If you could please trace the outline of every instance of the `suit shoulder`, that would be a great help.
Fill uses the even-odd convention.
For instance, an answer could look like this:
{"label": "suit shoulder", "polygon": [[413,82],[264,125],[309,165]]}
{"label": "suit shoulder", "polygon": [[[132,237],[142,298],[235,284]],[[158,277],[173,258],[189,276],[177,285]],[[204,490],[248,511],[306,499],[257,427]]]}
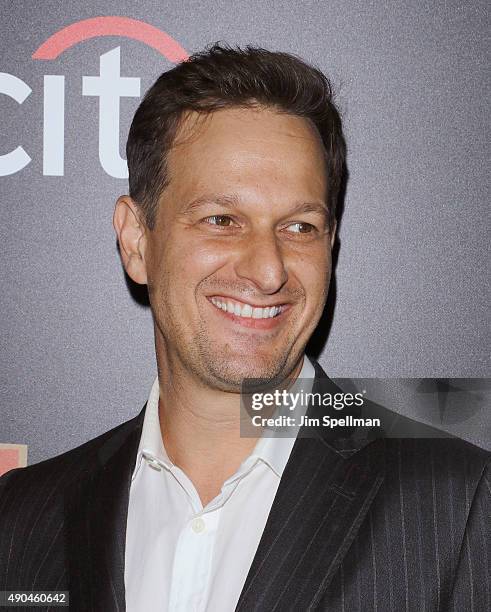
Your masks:
{"label": "suit shoulder", "polygon": [[491,472],[491,456],[490,452],[467,441],[454,437],[443,438],[395,439],[387,440],[388,464],[410,479],[423,480],[430,478],[438,480],[439,482],[452,481],[458,486],[476,487],[481,479]]}
{"label": "suit shoulder", "polygon": [[60,490],[92,468],[97,461],[104,458],[104,454],[110,455],[125,439],[141,425],[141,414],[76,447],[51,458],[23,468],[19,468],[9,471],[0,478],[0,513],[2,508],[2,500],[5,504],[7,497],[13,502],[15,497],[34,497],[55,486]]}
{"label": "suit shoulder", "polygon": [[[419,452],[429,453],[436,455],[448,455],[448,457],[475,463],[477,465],[487,465],[491,460],[491,452],[470,442],[460,438],[441,432],[444,436],[436,438],[420,438],[416,440]],[[402,441],[411,444],[411,439]]]}

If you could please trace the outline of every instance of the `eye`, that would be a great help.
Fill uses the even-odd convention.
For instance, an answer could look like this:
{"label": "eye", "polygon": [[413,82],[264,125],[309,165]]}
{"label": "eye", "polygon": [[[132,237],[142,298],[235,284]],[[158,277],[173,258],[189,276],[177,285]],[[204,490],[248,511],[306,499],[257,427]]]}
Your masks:
{"label": "eye", "polygon": [[203,221],[208,224],[223,227],[230,227],[233,222],[232,218],[226,215],[214,215],[212,216],[206,217]]}
{"label": "eye", "polygon": [[314,232],[316,228],[312,224],[304,222],[297,222],[289,225],[288,228],[294,228],[289,230],[293,232],[294,233],[309,233]]}

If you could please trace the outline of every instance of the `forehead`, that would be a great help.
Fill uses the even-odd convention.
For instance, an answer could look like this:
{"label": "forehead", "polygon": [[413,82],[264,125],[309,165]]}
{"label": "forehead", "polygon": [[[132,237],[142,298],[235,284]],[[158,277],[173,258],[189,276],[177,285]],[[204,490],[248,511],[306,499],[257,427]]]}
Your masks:
{"label": "forehead", "polygon": [[227,192],[231,189],[258,191],[262,197],[268,197],[268,191],[274,191],[277,198],[279,192],[306,190],[314,192],[311,197],[324,198],[326,187],[325,154],[319,134],[315,127],[306,119],[280,112],[270,108],[259,107],[255,108],[235,108],[223,109],[204,116],[190,112],[183,120],[167,158],[167,166],[170,182],[167,190],[180,198],[196,195],[196,191],[212,189]]}

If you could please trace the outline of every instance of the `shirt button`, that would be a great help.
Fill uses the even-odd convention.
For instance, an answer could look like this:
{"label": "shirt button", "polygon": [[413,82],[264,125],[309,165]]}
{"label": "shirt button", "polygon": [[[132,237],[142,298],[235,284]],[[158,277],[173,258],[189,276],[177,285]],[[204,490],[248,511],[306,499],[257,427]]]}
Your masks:
{"label": "shirt button", "polygon": [[155,470],[160,472],[161,470],[162,469],[157,460],[154,460],[156,459],[146,457],[145,459],[149,467],[150,467]]}
{"label": "shirt button", "polygon": [[205,521],[201,518],[200,517],[193,520],[191,526],[193,531],[198,534],[198,533],[202,533],[205,529],[206,525],[205,526]]}

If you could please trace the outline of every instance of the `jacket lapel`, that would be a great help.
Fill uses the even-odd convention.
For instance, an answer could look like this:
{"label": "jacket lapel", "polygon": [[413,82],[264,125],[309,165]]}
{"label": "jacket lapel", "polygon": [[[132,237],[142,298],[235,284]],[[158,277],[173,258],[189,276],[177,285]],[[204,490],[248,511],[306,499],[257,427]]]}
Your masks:
{"label": "jacket lapel", "polygon": [[67,560],[69,577],[70,609],[83,612],[108,610],[125,611],[124,568],[124,557],[129,491],[144,415],[144,408],[140,415],[110,433],[104,443],[92,453],[81,478],[73,487],[65,501],[65,515],[67,519]]}
{"label": "jacket lapel", "polygon": [[[372,441],[354,428],[340,428],[333,430],[321,426],[309,435],[303,430],[298,436],[283,475],[260,542],[236,608],[237,612],[253,610],[257,612],[290,609],[314,610],[357,533],[384,478],[384,439]],[[313,392],[339,392],[317,363]],[[317,411],[310,406],[308,414],[313,417]]]}

